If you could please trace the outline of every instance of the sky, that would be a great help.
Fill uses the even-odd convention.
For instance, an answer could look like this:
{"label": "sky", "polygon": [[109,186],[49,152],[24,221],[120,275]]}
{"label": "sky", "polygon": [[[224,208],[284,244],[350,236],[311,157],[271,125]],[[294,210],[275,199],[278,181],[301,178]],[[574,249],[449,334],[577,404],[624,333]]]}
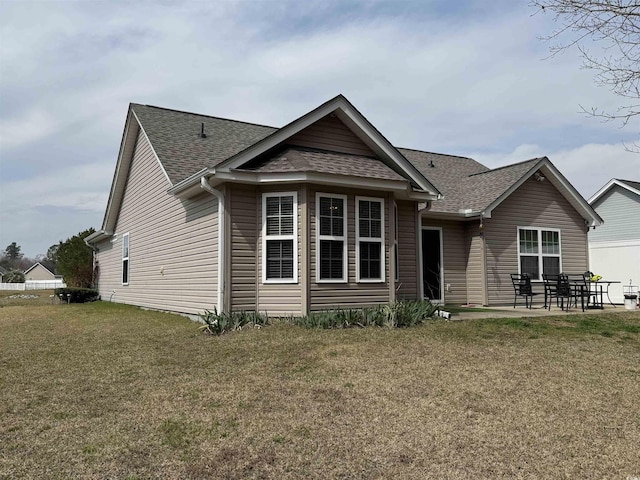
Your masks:
{"label": "sky", "polygon": [[578,52],[572,49],[551,58],[544,37],[557,28],[550,15],[540,14],[524,0],[320,1],[257,0],[249,1],[58,1],[0,0],[0,250],[15,240],[28,257],[46,253],[48,247],[91,227],[101,227],[129,103],[134,102],[281,127],[342,92],[395,146],[471,157],[493,168],[545,154],[586,199],[612,178],[640,180],[640,155],[624,148],[639,142],[638,125],[602,121],[581,113],[581,107],[615,110],[621,99],[594,83],[593,72],[582,68]]}

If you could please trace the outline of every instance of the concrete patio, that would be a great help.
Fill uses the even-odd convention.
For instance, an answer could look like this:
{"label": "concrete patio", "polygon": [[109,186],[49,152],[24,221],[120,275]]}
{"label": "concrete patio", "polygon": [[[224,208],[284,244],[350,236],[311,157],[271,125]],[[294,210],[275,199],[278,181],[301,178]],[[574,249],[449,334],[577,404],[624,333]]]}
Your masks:
{"label": "concrete patio", "polygon": [[[468,320],[490,318],[514,318],[535,317],[582,314],[587,315],[620,312],[628,312],[623,305],[605,305],[604,309],[587,309],[583,312],[581,308],[571,308],[568,312],[554,306],[549,310],[540,306],[534,306],[530,309],[520,306],[513,308],[512,306],[494,307],[488,307],[479,311],[454,312],[451,317],[451,321]],[[640,315],[640,309],[635,311]],[[472,307],[478,309],[483,307]]]}

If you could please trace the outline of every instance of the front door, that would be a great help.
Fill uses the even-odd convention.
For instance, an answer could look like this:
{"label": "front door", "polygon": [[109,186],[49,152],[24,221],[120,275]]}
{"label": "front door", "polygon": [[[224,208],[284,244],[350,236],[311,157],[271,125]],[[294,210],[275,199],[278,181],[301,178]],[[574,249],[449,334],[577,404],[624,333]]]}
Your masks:
{"label": "front door", "polygon": [[422,252],[422,279],[423,297],[435,302],[443,302],[442,279],[442,230],[438,228],[423,227],[422,232],[421,244]]}

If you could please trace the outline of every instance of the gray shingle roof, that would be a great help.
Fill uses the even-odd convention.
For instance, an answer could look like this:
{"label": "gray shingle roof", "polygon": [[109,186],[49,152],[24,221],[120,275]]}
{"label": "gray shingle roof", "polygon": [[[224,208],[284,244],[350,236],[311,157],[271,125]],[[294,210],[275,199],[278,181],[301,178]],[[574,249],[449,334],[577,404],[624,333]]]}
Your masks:
{"label": "gray shingle roof", "polygon": [[[176,184],[204,168],[213,167],[276,132],[278,128],[209,116],[132,103],[131,108],[139,120],[172,183]],[[456,213],[463,209],[482,210],[496,200],[526,173],[539,158],[492,170],[470,158],[399,148],[400,152],[444,195],[444,199],[433,202],[431,212]],[[375,158],[297,147],[290,147],[276,155],[253,165],[251,169],[263,172],[311,171],[323,173],[349,175],[377,179],[406,180]],[[635,188],[640,188],[640,183],[624,181]],[[200,136],[202,123],[206,138]]]}
{"label": "gray shingle roof", "polygon": [[[137,104],[130,105],[140,122],[173,185],[204,168],[212,167],[243,150],[276,131],[277,128],[167,109]],[[200,137],[201,123],[204,123],[205,138]]]}
{"label": "gray shingle roof", "polygon": [[470,209],[475,212],[481,211],[490,205],[512,186],[540,160],[538,158],[498,168],[492,170],[470,158],[404,149],[400,148],[401,153],[443,193],[444,199],[433,202],[430,212],[443,213],[457,213],[461,210]]}
{"label": "gray shingle roof", "polygon": [[375,158],[300,147],[289,147],[272,157],[253,165],[248,169],[260,172],[313,172],[353,176],[366,178],[405,181],[405,178]]}

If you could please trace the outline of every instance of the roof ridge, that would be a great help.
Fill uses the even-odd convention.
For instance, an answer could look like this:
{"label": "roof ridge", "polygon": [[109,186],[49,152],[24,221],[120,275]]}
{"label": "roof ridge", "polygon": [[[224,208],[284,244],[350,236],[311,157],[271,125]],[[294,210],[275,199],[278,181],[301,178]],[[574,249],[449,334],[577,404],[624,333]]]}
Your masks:
{"label": "roof ridge", "polygon": [[616,180],[627,183],[632,183],[639,184],[640,182],[640,180],[628,180],[617,178],[614,179]]}
{"label": "roof ridge", "polygon": [[401,147],[394,147],[397,149],[402,150],[406,150],[436,155],[446,156],[459,158],[473,160],[479,163],[477,160],[471,157],[464,156],[444,153],[434,152],[423,150],[413,148]]}
{"label": "roof ridge", "polygon": [[469,175],[469,177],[474,176],[490,173],[504,169],[527,163],[544,159],[545,157],[538,157],[534,158],[506,165],[492,169],[482,172],[480,172]]}
{"label": "roof ridge", "polygon": [[142,106],[145,107],[168,111],[172,112],[198,116],[227,121],[249,125],[274,129],[275,130],[280,129],[278,127],[250,122],[240,120],[232,119],[216,116],[191,112],[152,105],[135,103],[136,102],[132,102],[132,105]]}

